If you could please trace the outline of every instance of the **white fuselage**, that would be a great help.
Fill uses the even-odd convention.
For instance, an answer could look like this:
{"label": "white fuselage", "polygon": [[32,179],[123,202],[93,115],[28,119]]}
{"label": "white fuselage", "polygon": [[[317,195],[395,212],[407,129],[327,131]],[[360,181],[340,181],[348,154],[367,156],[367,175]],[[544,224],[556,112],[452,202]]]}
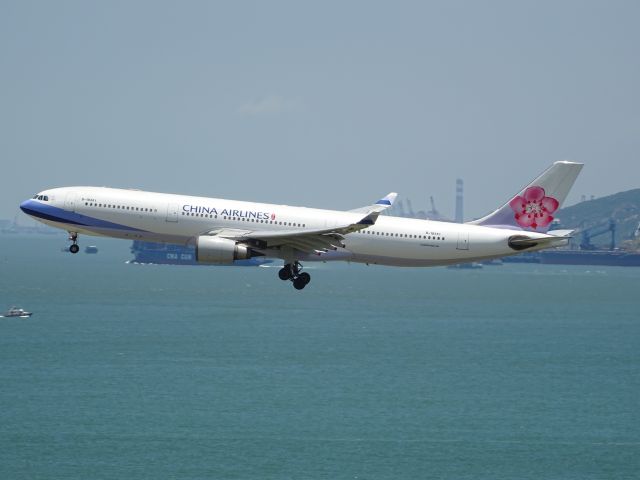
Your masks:
{"label": "white fuselage", "polygon": [[[154,241],[178,244],[192,244],[198,236],[220,229],[232,229],[256,231],[324,229],[357,221],[361,214],[350,212],[278,205],[100,187],[65,187],[44,191],[48,201],[33,199],[23,203],[23,210],[38,220],[55,227],[80,234],[99,235],[125,239]],[[343,260],[365,263],[404,266],[429,266],[468,262],[518,253],[508,246],[510,236],[521,234],[521,230],[385,216],[380,216],[374,224],[357,232],[344,235],[343,248],[318,255],[312,254],[300,255],[300,260]],[[277,250],[267,249],[263,253],[269,256],[284,258]],[[546,235],[528,232],[528,236]]]}

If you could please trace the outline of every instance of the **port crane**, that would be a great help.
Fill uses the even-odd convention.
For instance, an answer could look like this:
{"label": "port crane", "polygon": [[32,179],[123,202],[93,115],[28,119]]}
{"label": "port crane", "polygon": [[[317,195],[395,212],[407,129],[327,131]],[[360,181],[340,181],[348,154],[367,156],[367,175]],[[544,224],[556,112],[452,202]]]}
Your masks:
{"label": "port crane", "polygon": [[607,233],[611,234],[609,250],[614,250],[616,246],[615,238],[616,228],[616,223],[614,219],[610,219],[609,221],[581,230],[581,235],[580,250],[596,250],[597,248],[592,242],[593,238]]}

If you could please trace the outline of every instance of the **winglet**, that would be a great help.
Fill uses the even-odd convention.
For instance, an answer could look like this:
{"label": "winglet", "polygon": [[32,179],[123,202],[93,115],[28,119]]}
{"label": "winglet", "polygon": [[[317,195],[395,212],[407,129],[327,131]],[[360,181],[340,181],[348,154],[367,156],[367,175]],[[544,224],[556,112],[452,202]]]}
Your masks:
{"label": "winglet", "polygon": [[394,192],[392,192],[380,199],[372,205],[351,210],[349,212],[358,213],[370,213],[375,212],[379,213],[383,211],[392,206],[398,194]]}
{"label": "winglet", "polygon": [[398,194],[394,192],[392,192],[387,195],[381,199],[376,202],[376,205],[383,205],[387,207],[388,207],[392,206]]}
{"label": "winglet", "polygon": [[380,199],[372,205],[356,209],[350,210],[353,213],[360,213],[364,214],[364,217],[354,224],[353,232],[373,225],[374,225],[381,213],[382,212],[392,206],[398,194],[394,192],[392,192]]}

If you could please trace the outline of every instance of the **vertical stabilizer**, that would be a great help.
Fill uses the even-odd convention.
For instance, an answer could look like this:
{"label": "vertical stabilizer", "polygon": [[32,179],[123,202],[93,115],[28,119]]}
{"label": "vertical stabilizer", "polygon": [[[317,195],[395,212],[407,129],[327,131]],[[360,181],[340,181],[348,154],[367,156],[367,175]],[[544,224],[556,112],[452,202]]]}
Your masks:
{"label": "vertical stabilizer", "polygon": [[485,217],[468,223],[478,225],[521,229],[531,231],[546,232],[554,218],[554,214],[562,205],[582,168],[584,164],[565,161],[557,161],[549,168],[501,207]]}

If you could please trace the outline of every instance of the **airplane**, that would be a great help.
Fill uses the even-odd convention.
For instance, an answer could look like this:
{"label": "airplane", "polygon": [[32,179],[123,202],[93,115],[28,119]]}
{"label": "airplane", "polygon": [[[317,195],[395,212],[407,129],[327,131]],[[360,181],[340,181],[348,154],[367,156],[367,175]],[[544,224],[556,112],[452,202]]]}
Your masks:
{"label": "airplane", "polygon": [[479,261],[564,245],[570,237],[571,230],[548,231],[554,215],[564,201],[584,164],[559,160],[498,209],[482,218],[462,224],[380,215],[393,204],[397,194],[392,192],[371,205],[347,211],[328,210],[102,187],[64,187],[44,190],[19,205],[23,212],[48,225],[65,230],[69,233],[70,253],[79,252],[78,237],[82,234],[195,246],[197,262],[209,264],[231,264],[235,260],[264,256],[283,259],[284,265],[277,274],[282,281],[291,281],[295,289],[301,290],[310,282],[311,276],[302,270],[302,261],[343,261],[404,267],[438,266]]}

